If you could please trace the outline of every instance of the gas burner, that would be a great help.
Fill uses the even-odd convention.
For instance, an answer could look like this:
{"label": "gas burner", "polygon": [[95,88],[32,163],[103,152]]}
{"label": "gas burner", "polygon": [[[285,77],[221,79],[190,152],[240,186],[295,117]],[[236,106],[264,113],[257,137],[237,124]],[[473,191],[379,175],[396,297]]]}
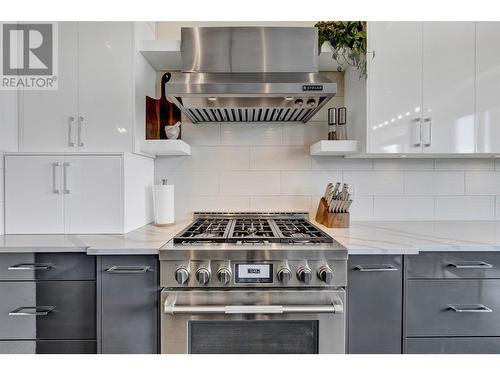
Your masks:
{"label": "gas burner", "polygon": [[185,230],[174,238],[174,243],[183,245],[198,244],[207,244],[232,243],[237,245],[281,243],[288,244],[313,244],[334,243],[333,239],[309,222],[304,214],[282,213],[271,214],[245,213],[228,214],[196,213],[194,222]]}

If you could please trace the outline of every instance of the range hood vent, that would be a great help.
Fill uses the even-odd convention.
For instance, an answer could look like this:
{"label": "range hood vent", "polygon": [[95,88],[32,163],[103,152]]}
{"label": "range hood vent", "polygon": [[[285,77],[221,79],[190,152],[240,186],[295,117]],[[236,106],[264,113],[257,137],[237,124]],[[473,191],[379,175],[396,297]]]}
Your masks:
{"label": "range hood vent", "polygon": [[183,73],[172,73],[172,78],[166,85],[166,90],[169,100],[176,104],[193,123],[234,122],[306,122],[337,93],[336,83],[329,78],[327,73],[318,73],[318,34],[316,28],[292,27],[201,27],[199,28],[181,28],[181,49]]}

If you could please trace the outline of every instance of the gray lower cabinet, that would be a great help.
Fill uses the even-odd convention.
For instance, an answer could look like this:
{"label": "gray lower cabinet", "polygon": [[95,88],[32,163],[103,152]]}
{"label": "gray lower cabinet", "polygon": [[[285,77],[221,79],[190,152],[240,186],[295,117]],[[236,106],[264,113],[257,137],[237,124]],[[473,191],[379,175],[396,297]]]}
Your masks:
{"label": "gray lower cabinet", "polygon": [[402,274],[402,256],[384,255],[369,255],[367,256],[349,256],[348,269],[347,304],[348,322],[347,332],[348,330],[347,349],[348,353],[378,353],[382,354],[389,353],[397,354],[402,352],[402,287],[403,283]]}
{"label": "gray lower cabinet", "polygon": [[100,256],[98,262],[98,292],[100,324],[98,343],[99,352],[112,354],[151,354],[158,353],[158,297],[159,293],[158,282],[158,261],[157,256],[143,256],[128,255],[124,256]]}
{"label": "gray lower cabinet", "polygon": [[10,340],[12,341],[0,341],[0,353],[5,354],[96,354],[96,340],[50,340],[36,341],[32,340],[20,341]]}
{"label": "gray lower cabinet", "polygon": [[407,339],[407,348],[406,352],[409,354],[496,354],[500,353],[500,337],[462,337],[458,338],[454,337],[444,337],[442,338],[413,338]]}
{"label": "gray lower cabinet", "polygon": [[0,254],[0,353],[70,353],[75,354],[96,353],[96,304],[95,257],[80,253],[49,253],[37,254],[24,253],[22,254]]}

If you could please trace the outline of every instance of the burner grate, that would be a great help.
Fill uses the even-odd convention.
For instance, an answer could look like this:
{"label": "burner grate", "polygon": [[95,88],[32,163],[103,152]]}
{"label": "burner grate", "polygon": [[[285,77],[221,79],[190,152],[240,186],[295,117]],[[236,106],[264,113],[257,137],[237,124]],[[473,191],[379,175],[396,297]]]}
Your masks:
{"label": "burner grate", "polygon": [[183,244],[201,242],[205,242],[209,243],[214,242],[224,242],[230,227],[231,220],[226,218],[201,218],[196,220],[183,232],[174,238],[174,243],[181,243]]}
{"label": "burner grate", "polygon": [[280,242],[279,236],[274,229],[269,219],[253,217],[251,218],[238,218],[234,220],[234,224],[229,235],[229,241],[232,242],[236,241],[237,243],[261,242],[263,239],[267,242]]}
{"label": "burner grate", "polygon": [[282,235],[282,242],[286,242],[296,244],[304,244],[327,243],[333,242],[332,238],[317,228],[308,221],[304,219],[296,218],[278,218],[273,221]]}

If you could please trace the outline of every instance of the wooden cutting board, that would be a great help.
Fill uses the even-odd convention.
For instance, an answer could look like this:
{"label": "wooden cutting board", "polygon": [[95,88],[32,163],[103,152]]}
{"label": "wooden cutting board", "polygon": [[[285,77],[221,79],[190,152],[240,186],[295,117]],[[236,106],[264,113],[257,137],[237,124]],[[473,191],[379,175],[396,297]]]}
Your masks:
{"label": "wooden cutting board", "polygon": [[[146,139],[150,140],[159,139],[167,139],[167,138],[164,128],[165,125],[174,125],[181,120],[181,112],[178,107],[166,99],[165,88],[165,84],[171,79],[171,73],[166,72],[162,77],[161,82],[161,95],[159,99],[157,99],[146,96]],[[179,133],[179,140],[181,137],[181,133]]]}

